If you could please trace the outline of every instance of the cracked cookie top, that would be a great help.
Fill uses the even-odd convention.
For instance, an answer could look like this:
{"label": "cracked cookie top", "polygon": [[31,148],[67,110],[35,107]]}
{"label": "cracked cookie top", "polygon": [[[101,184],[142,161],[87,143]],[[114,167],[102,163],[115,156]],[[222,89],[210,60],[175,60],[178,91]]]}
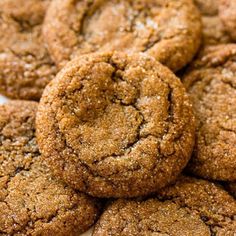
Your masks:
{"label": "cracked cookie top", "polygon": [[158,193],[158,199],[163,201],[164,200],[170,200],[181,207],[183,207],[192,215],[198,215],[211,232],[210,235],[222,236],[227,235],[231,236],[235,235],[236,231],[236,202],[234,198],[229,194],[219,185],[207,181],[186,176],[180,176],[175,184],[175,185],[165,188]]}
{"label": "cracked cookie top", "polygon": [[0,3],[0,92],[7,96],[12,98],[32,100],[39,100],[44,89],[48,82],[53,78],[56,73],[56,68],[50,57],[46,48],[44,45],[41,32],[45,13],[46,10],[50,1],[42,0],[1,0]]}
{"label": "cracked cookie top", "polygon": [[236,181],[236,124],[236,45],[232,44],[225,45],[213,46],[206,49],[192,65],[183,80],[185,86],[192,100],[197,120],[197,138],[193,156],[188,167],[189,171],[205,178],[219,180]]}
{"label": "cracked cookie top", "polygon": [[78,58],[67,65],[47,87],[41,100],[37,117],[37,136],[39,145],[47,163],[54,172],[75,188],[95,196],[104,197],[119,197],[124,196],[129,197],[143,195],[157,190],[175,179],[188,162],[193,147],[195,125],[191,106],[183,86],[177,77],[170,71],[152,58],[144,54],[135,54],[129,55],[117,52],[86,55]]}
{"label": "cracked cookie top", "polygon": [[128,52],[145,52],[151,55],[174,71],[178,70],[191,61],[199,46],[201,37],[201,28],[200,17],[196,8],[190,0],[139,0],[137,1],[129,0],[53,0],[47,13],[44,28],[45,39],[48,45],[51,56],[58,65],[62,66],[69,60],[79,55],[92,52],[118,50]]}
{"label": "cracked cookie top", "polygon": [[218,0],[220,1],[219,8],[220,17],[224,24],[226,28],[226,29],[234,41],[235,39],[236,41],[236,1],[234,0]]}
{"label": "cracked cookie top", "polygon": [[54,179],[51,175],[50,171],[44,166],[36,143],[35,132],[35,118],[38,104],[34,102],[15,101],[0,106],[0,235],[77,235],[87,230],[94,222],[98,214],[98,206],[95,200],[81,193],[76,192],[64,184]]}
{"label": "cracked cookie top", "polygon": [[210,232],[208,228],[197,215],[193,215],[182,207],[169,200],[163,202],[156,199],[149,199],[145,201],[125,200],[121,199],[116,201],[106,209],[97,223],[92,236],[100,236],[105,235],[122,236],[133,235],[131,236],[160,235],[166,236],[173,235],[180,235],[185,236],[190,235],[203,236],[211,236]]}
{"label": "cracked cookie top", "polygon": [[161,235],[165,236],[172,235],[176,236],[181,235],[185,236],[192,235],[206,236],[221,235],[233,235],[236,231],[236,202],[228,193],[218,186],[212,183],[203,180],[199,180],[189,177],[181,176],[175,185],[166,188],[162,190],[154,197],[150,199],[136,200],[119,200],[115,201],[107,207],[97,223],[93,232],[93,236],[107,235],[122,236],[130,235],[134,236],[155,235]]}
{"label": "cracked cookie top", "polygon": [[219,0],[194,0],[195,5],[197,6],[201,14],[202,21],[203,27],[203,36],[202,45],[203,47],[211,45],[215,45],[232,42],[231,38],[227,32],[225,27],[221,21],[219,15],[219,9],[218,11],[219,5]]}

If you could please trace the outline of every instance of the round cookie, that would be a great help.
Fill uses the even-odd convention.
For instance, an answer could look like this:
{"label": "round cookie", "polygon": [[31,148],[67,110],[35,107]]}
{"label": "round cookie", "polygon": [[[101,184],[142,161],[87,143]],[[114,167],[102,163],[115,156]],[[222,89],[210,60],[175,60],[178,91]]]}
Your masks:
{"label": "round cookie", "polygon": [[230,37],[226,31],[225,27],[221,21],[219,15],[219,10],[218,12],[219,4],[219,0],[194,0],[195,5],[197,6],[200,11],[202,17],[203,31],[203,38],[202,45],[203,47],[211,45],[215,45],[220,44],[229,43],[232,41]]}
{"label": "round cookie", "polygon": [[219,11],[220,13],[220,17],[224,24],[228,32],[234,41],[235,39],[236,41],[236,1],[234,0],[220,0]]}
{"label": "round cookie", "polygon": [[42,96],[37,117],[37,136],[40,149],[53,172],[75,188],[94,196],[105,197],[129,197],[145,195],[158,189],[173,181],[185,166],[191,154],[194,141],[195,122],[190,104],[183,85],[173,73],[152,58],[144,54],[136,54],[128,55],[120,52],[109,52],[111,53],[90,54],[77,58],[66,66],[49,85]]}
{"label": "round cookie", "polygon": [[52,177],[50,172],[44,165],[36,144],[35,131],[35,118],[38,104],[34,102],[15,101],[0,106],[0,235],[77,235],[87,230],[94,222],[98,215],[99,207],[95,200],[81,193],[79,193],[62,183],[57,181]]}
{"label": "round cookie", "polygon": [[102,236],[106,235],[119,236],[136,236],[161,235],[166,236],[170,235],[177,236],[181,235],[182,236],[194,235],[199,236],[211,236],[210,231],[198,215],[191,215],[188,210],[170,200],[164,201],[163,202],[156,199],[149,199],[144,201],[128,200],[120,199],[108,206],[97,223],[92,236]]}
{"label": "round cookie", "polygon": [[191,0],[148,0],[141,0],[137,1],[129,0],[97,0],[93,1],[83,0],[53,0],[47,13],[44,28],[45,39],[47,43],[52,57],[58,65],[63,66],[69,60],[77,56],[85,53],[110,51],[115,50],[124,51],[129,53],[136,52],[144,52],[154,57],[162,63],[166,65],[172,70],[177,71],[190,62],[192,58],[198,49],[201,37],[201,25],[199,13],[193,4]]}
{"label": "round cookie", "polygon": [[0,92],[9,97],[12,98],[32,100],[39,100],[44,89],[47,84],[56,75],[56,68],[49,55],[47,50],[44,45],[43,38],[41,33],[44,16],[50,0],[1,0],[0,3]]}
{"label": "round cookie", "polygon": [[197,138],[193,156],[188,166],[188,170],[196,175],[206,178],[225,181],[236,181],[236,175],[236,116],[236,44],[223,45],[213,46],[206,49],[192,65],[184,78],[183,82],[192,100],[197,120]]}
{"label": "round cookie", "polygon": [[234,236],[236,232],[236,202],[234,198],[226,191],[219,185],[203,180],[185,176],[180,176],[175,184],[164,189],[159,192],[158,195],[159,200],[170,200],[177,204],[181,207],[185,207],[189,211],[191,215],[199,215],[202,220],[205,224],[210,230],[210,235],[223,236]]}
{"label": "round cookie", "polygon": [[107,235],[122,236],[130,235],[134,236],[145,235],[168,235],[177,236],[181,235],[185,236],[190,235],[208,236],[215,235],[228,235],[233,236],[236,231],[236,201],[225,191],[213,183],[188,177],[181,176],[175,185],[164,189],[155,198],[144,200],[117,200],[107,207],[94,228],[93,236]]}

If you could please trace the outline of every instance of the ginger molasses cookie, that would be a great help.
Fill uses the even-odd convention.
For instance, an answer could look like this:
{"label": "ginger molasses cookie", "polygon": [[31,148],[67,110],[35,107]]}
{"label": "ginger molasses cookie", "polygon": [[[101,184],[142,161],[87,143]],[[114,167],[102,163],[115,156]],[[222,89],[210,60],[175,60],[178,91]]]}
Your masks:
{"label": "ginger molasses cookie", "polygon": [[178,180],[176,184],[161,191],[159,195],[154,198],[143,200],[117,200],[107,207],[94,228],[93,236],[109,235],[120,236],[129,236],[160,235],[184,236],[195,235],[203,236],[222,235],[226,235],[233,236],[236,231],[236,201],[224,190],[212,183],[202,180],[182,176]]}
{"label": "ginger molasses cookie", "polygon": [[234,198],[226,191],[219,185],[203,180],[185,176],[180,176],[177,181],[175,185],[166,188],[162,190],[158,194],[159,200],[170,200],[182,207],[186,208],[191,215],[199,215],[202,220],[205,224],[210,230],[210,235],[223,236],[234,236],[236,233],[236,202]]}
{"label": "ginger molasses cookie", "polygon": [[169,69],[156,62],[155,59],[144,54],[128,54],[116,52],[111,53],[89,54],[74,60],[65,67],[49,85],[44,92],[37,117],[37,133],[38,143],[48,165],[53,171],[57,175],[70,185],[77,189],[95,196],[104,197],[129,197],[145,195],[155,191],[174,180],[185,166],[191,154],[194,141],[195,124],[191,106],[182,83]]}
{"label": "ginger molasses cookie", "polygon": [[52,177],[50,171],[44,166],[36,143],[35,132],[35,117],[38,103],[32,102],[15,101],[0,106],[0,235],[77,235],[87,230],[94,222],[98,214],[98,205],[95,200],[81,193],[79,193],[67,186],[59,182]]}
{"label": "ginger molasses cookie", "polygon": [[176,72],[190,61],[199,47],[201,35],[201,26],[199,13],[193,4],[191,0],[141,0],[137,1],[129,0],[97,0],[93,1],[87,0],[53,0],[47,13],[44,31],[45,39],[48,45],[52,57],[57,64],[61,66],[74,57],[82,54],[94,52],[116,50],[128,52],[144,52],[155,57],[155,58]]}
{"label": "ginger molasses cookie", "polygon": [[202,17],[203,29],[203,35],[202,46],[205,47],[205,46],[221,44],[226,43],[230,43],[231,39],[225,28],[225,27],[220,19],[219,14],[219,9],[218,11],[219,5],[219,0],[194,0],[194,2],[199,9]]}
{"label": "ginger molasses cookie", "polygon": [[33,100],[38,100],[41,96],[43,89],[56,73],[56,68],[49,55],[44,45],[41,31],[45,13],[46,10],[50,1],[48,0],[1,0],[0,3],[0,92],[9,97]]}
{"label": "ginger molasses cookie", "polygon": [[213,46],[206,49],[192,65],[183,80],[185,86],[192,100],[197,120],[197,138],[193,156],[188,166],[188,170],[193,173],[204,178],[226,181],[236,181],[236,104],[236,44],[223,45]]}
{"label": "ginger molasses cookie", "polygon": [[106,209],[97,223],[92,236],[103,236],[107,235],[118,236],[137,236],[160,235],[169,236],[167,235],[177,236],[181,235],[182,236],[194,235],[199,236],[210,236],[210,230],[204,223],[200,217],[196,214],[191,214],[188,208],[187,210],[179,205],[170,200],[162,201],[153,198],[144,201],[126,200],[121,199],[114,202]]}
{"label": "ginger molasses cookie", "polygon": [[236,40],[236,1],[234,0],[220,0],[219,10],[220,14],[220,17],[223,22],[225,26],[227,31],[228,31],[231,36],[233,40]]}

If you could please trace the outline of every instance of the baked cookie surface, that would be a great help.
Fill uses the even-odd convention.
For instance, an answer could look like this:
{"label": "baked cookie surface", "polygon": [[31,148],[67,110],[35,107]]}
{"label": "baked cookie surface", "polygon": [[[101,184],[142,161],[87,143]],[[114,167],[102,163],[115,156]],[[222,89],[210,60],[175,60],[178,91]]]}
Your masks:
{"label": "baked cookie surface", "polygon": [[54,173],[62,178],[70,185],[93,196],[106,197],[130,197],[148,194],[164,186],[175,179],[189,160],[194,142],[194,136],[195,124],[191,105],[182,84],[169,69],[156,62],[155,59],[144,54],[137,54],[129,55],[117,52],[93,54],[80,57],[69,63],[47,87],[41,100],[37,120],[37,136],[40,149],[47,163]]}
{"label": "baked cookie surface", "polygon": [[234,198],[226,191],[219,185],[207,181],[186,176],[180,176],[175,184],[164,189],[158,193],[159,200],[171,199],[177,204],[188,209],[192,216],[195,214],[199,216],[205,224],[210,230],[210,235],[224,236],[225,235],[234,236],[236,232],[236,202]]}
{"label": "baked cookie surface", "polygon": [[76,192],[69,187],[54,179],[51,175],[50,171],[44,166],[36,143],[35,132],[35,117],[38,104],[34,102],[15,101],[0,106],[0,235],[77,235],[87,230],[94,222],[98,216],[99,208],[97,202],[84,194]]}
{"label": "baked cookie surface", "polygon": [[49,55],[47,50],[44,45],[41,32],[45,13],[50,1],[40,0],[1,0],[0,3],[0,92],[11,98],[33,100],[39,100],[44,89],[47,84],[56,74],[56,68]]}
{"label": "baked cookie surface", "polygon": [[195,179],[190,177],[181,176],[175,185],[166,188],[160,191],[157,197],[145,200],[117,200],[107,207],[94,228],[93,236],[110,235],[118,236],[155,235],[171,235],[175,236],[198,235],[210,236],[215,235],[228,235],[233,236],[236,231],[236,201],[226,191],[214,184],[207,181]]}
{"label": "baked cookie surface", "polygon": [[218,0],[220,1],[219,8],[220,15],[221,19],[223,22],[228,32],[234,41],[236,41],[236,1],[234,0]]}
{"label": "baked cookie surface", "polygon": [[195,5],[197,6],[201,14],[202,18],[203,30],[203,34],[202,47],[205,47],[211,45],[215,45],[228,43],[232,42],[232,41],[226,29],[219,16],[219,0],[194,0]]}
{"label": "baked cookie surface", "polygon": [[177,236],[180,235],[185,236],[190,235],[203,236],[211,236],[210,231],[198,216],[192,215],[183,207],[183,208],[171,201],[166,201],[162,202],[157,199],[150,199],[145,201],[125,200],[120,199],[115,202],[105,210],[95,227],[95,229],[92,235],[95,236],[109,235],[118,236],[130,236],[159,235],[173,235]]}
{"label": "baked cookie surface", "polygon": [[44,30],[45,39],[48,45],[52,57],[57,64],[62,66],[68,61],[76,56],[87,53],[112,50],[129,52],[144,52],[154,57],[163,64],[167,65],[171,69],[175,71],[179,70],[190,61],[196,52],[199,46],[201,37],[201,26],[199,13],[193,4],[190,0],[148,0],[135,1],[127,0],[97,0],[93,1],[85,0],[54,0],[50,6],[46,19]]}
{"label": "baked cookie surface", "polygon": [[183,82],[192,100],[197,120],[197,138],[193,156],[188,166],[189,171],[197,175],[202,177],[216,180],[235,181],[236,179],[236,120],[236,45],[232,44],[225,45],[213,46],[206,49],[192,65],[184,78]]}

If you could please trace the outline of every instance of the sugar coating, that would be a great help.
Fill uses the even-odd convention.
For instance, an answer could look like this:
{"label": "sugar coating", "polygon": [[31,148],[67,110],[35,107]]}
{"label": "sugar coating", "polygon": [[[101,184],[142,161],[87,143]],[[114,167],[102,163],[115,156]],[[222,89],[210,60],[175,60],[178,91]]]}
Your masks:
{"label": "sugar coating", "polygon": [[76,192],[69,187],[53,178],[48,168],[44,165],[37,146],[35,135],[35,118],[38,104],[34,102],[14,101],[0,106],[0,234],[3,235],[64,235],[77,235],[85,231],[93,224],[97,217],[99,212],[99,205],[95,200],[81,193]]}
{"label": "sugar coating", "polygon": [[67,0],[53,0],[47,13],[44,28],[44,36],[53,59],[61,67],[69,60],[86,53],[116,50],[128,52],[144,52],[155,57],[155,58],[176,72],[189,62],[197,51],[201,40],[201,28],[200,17],[197,10],[191,0],[166,1],[160,0],[143,0],[139,1],[123,0],[101,0],[92,1],[80,0],[73,1]]}
{"label": "sugar coating", "polygon": [[234,235],[236,231],[236,202],[222,187],[210,182],[185,176],[180,176],[175,185],[165,188],[151,198],[145,199],[126,200],[122,199],[115,201],[108,205],[104,212],[95,226],[93,236],[111,235],[118,236],[131,236],[161,235],[165,236],[170,235],[181,235],[185,236],[192,235],[206,236],[219,235]]}
{"label": "sugar coating", "polygon": [[188,166],[190,172],[202,177],[216,180],[235,181],[236,179],[236,92],[236,45],[232,44],[226,44],[228,45],[211,46],[200,54],[198,59],[193,62],[185,76],[183,81],[192,101],[197,120],[197,141],[195,147],[193,156]]}
{"label": "sugar coating", "polygon": [[16,99],[39,100],[46,85],[55,75],[57,71],[56,67],[52,61],[43,42],[43,38],[41,33],[42,29],[42,25],[47,7],[50,2],[49,0],[4,0],[0,2],[0,92],[8,97]]}
{"label": "sugar coating", "polygon": [[41,100],[37,117],[37,136],[39,145],[46,162],[56,175],[75,188],[94,196],[105,197],[128,197],[144,195],[154,192],[174,180],[185,166],[190,157],[194,141],[195,124],[191,105],[181,82],[174,74],[151,57],[144,54],[135,54],[129,55],[125,53],[112,52],[108,53],[93,54],[80,57],[69,63],[47,87]]}

